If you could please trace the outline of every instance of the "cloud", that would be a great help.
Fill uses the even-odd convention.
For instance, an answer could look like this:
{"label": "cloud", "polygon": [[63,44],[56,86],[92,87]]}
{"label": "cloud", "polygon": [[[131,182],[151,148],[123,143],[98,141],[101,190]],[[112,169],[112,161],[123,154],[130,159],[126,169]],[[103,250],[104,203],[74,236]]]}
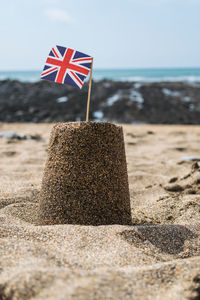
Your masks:
{"label": "cloud", "polygon": [[60,9],[54,8],[52,9],[46,9],[45,12],[44,12],[47,17],[52,20],[58,22],[62,22],[69,23],[71,24],[75,22],[75,20],[65,11]]}

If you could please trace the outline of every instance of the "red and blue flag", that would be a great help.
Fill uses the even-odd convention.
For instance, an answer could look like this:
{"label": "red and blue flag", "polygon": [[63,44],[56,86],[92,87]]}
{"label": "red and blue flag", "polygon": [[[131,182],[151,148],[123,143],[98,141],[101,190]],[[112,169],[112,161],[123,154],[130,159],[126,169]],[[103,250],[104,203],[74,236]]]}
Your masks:
{"label": "red and blue flag", "polygon": [[60,46],[54,46],[51,50],[45,64],[43,71],[41,75],[41,79],[47,80],[63,84],[68,84],[78,88],[82,88],[85,79],[89,73],[91,68],[93,58],[90,56],[81,52],[68,48]]}

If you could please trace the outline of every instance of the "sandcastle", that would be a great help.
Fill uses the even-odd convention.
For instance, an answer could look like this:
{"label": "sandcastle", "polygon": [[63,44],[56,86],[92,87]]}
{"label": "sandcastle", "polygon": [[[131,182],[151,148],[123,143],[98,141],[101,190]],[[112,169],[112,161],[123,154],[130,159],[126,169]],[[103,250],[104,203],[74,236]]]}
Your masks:
{"label": "sandcastle", "polygon": [[47,160],[44,172],[39,203],[39,219],[41,225],[60,224],[104,225],[111,224],[131,224],[131,215],[127,168],[122,127],[111,123],[97,122],[71,122],[67,123],[59,123],[54,126],[51,134]]}

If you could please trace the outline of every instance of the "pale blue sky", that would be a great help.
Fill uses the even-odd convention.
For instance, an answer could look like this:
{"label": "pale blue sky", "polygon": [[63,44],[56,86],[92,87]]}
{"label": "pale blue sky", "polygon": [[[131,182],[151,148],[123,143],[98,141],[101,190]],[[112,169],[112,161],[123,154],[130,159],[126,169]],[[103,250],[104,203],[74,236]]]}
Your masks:
{"label": "pale blue sky", "polygon": [[200,67],[200,0],[73,0],[0,0],[1,4],[0,17],[1,50],[0,61],[0,70],[17,70],[42,69],[50,48],[56,44],[76,49],[90,55],[94,56],[94,68],[140,68],[163,67]]}

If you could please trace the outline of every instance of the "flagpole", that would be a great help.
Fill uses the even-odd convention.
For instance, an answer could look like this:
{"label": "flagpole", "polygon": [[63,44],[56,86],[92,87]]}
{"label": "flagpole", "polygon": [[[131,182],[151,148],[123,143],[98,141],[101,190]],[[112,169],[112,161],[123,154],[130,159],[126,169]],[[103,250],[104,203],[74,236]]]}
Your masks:
{"label": "flagpole", "polygon": [[87,107],[86,118],[86,122],[88,122],[89,118],[89,114],[90,100],[91,91],[92,79],[93,64],[93,57],[92,59],[91,68],[89,82],[89,88],[88,92]]}

